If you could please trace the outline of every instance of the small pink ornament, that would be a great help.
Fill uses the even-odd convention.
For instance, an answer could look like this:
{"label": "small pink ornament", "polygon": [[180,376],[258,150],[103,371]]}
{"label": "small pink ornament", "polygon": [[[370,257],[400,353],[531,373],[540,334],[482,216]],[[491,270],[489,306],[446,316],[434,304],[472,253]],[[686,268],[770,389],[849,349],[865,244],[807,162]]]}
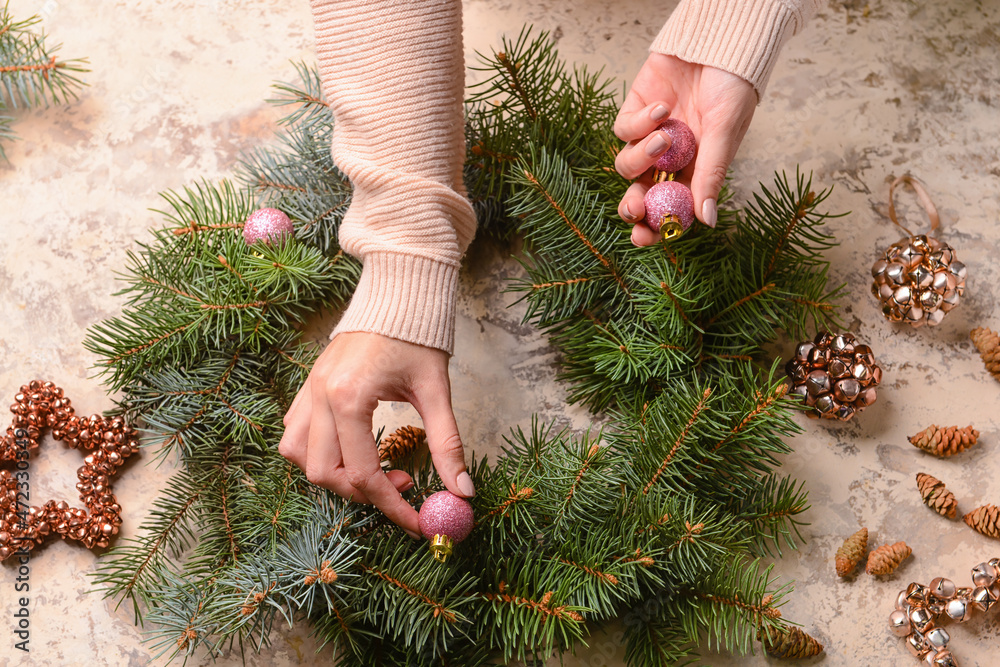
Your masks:
{"label": "small pink ornament", "polygon": [[661,232],[664,239],[670,239],[678,237],[691,226],[694,220],[694,208],[693,195],[688,187],[676,181],[664,181],[655,184],[648,190],[644,198],[645,214],[646,223],[652,230]]}
{"label": "small pink ornament", "polygon": [[279,240],[283,235],[294,235],[294,227],[288,216],[283,212],[274,208],[262,208],[253,212],[246,221],[243,228],[243,236],[248,246],[262,240],[266,243]]}
{"label": "small pink ornament", "polygon": [[474,516],[471,504],[466,500],[445,490],[433,494],[425,500],[419,511],[419,526],[424,537],[431,541],[430,548],[435,559],[444,562],[452,552],[454,543],[463,541],[470,533],[474,525]]}
{"label": "small pink ornament", "polygon": [[696,146],[694,134],[684,122],[674,119],[668,119],[657,128],[666,132],[671,138],[670,148],[658,158],[655,164],[655,169],[669,173],[676,173],[689,164],[694,157]]}

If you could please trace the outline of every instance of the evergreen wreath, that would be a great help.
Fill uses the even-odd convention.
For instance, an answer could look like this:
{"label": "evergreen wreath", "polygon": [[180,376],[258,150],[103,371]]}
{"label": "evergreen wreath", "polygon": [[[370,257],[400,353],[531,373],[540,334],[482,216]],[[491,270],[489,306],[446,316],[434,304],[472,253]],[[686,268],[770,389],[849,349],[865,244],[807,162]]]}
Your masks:
{"label": "evergreen wreath", "polygon": [[[300,332],[317,310],[348,300],[361,266],[337,247],[337,226],[351,199],[350,184],[329,157],[332,118],[314,68],[298,65],[302,85],[277,85],[277,105],[289,107],[281,148],[259,150],[243,162],[239,185],[202,183],[165,196],[167,224],[128,258],[123,315],[93,326],[85,345],[99,356],[109,390],[122,393],[117,412],[143,425],[145,443],[183,463],[134,539],[122,540],[100,560],[94,577],[107,596],[130,601],[161,656],[188,658],[199,647],[211,654],[268,645],[275,622],[309,621],[320,644],[333,643],[337,665],[478,665],[543,657],[575,648],[595,625],[621,619],[628,665],[648,666],[687,661],[701,644],[747,653],[756,637],[789,631],[777,608],[790,587],[775,580],[759,558],[797,545],[799,516],[808,506],[803,485],[777,472],[786,437],[799,431],[777,362],[762,365],[763,346],[783,330],[796,337],[831,323],[839,289],[827,290],[825,191],[815,192],[807,176],[779,177],[740,209],[724,208],[715,231],[698,224],[676,242],[635,249],[615,207],[628,183],[614,172],[616,97],[612,80],[562,63],[549,36],[525,30],[479,61],[488,78],[474,88],[467,107],[467,183],[480,220],[479,237],[522,235],[524,276],[509,286],[526,304],[525,320],[546,332],[559,351],[570,398],[609,418],[603,430],[576,435],[537,417],[528,428],[514,427],[495,466],[474,462],[476,529],[444,565],[370,506],[351,504],[310,484],[299,470],[276,453],[285,413],[319,351]],[[246,217],[260,205],[281,208],[295,223],[296,235],[277,244],[246,246],[239,232]],[[405,496],[414,506],[442,487],[426,460],[401,462],[417,483]]]}

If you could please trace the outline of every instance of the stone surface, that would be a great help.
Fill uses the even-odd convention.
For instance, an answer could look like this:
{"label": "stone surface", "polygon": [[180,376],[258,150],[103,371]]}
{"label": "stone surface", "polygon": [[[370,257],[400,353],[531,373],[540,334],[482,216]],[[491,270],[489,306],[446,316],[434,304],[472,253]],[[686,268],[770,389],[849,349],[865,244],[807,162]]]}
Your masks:
{"label": "stone surface", "polygon": [[[968,507],[1000,499],[1000,476],[994,453],[1000,385],[987,375],[967,335],[973,326],[998,326],[1000,220],[1000,9],[992,2],[942,1],[832,0],[785,49],[733,168],[737,197],[747,197],[756,182],[799,163],[820,187],[835,185],[828,207],[853,214],[828,223],[842,244],[831,252],[831,283],[847,283],[845,322],[875,350],[886,374],[879,402],[847,426],[806,421],[783,470],[804,481],[811,492],[804,547],[779,559],[775,572],[797,584],[782,612],[826,645],[824,666],[916,664],[884,624],[904,583],[946,576],[964,586],[970,566],[997,555],[996,543],[927,512],[911,481],[928,463],[905,439],[931,422],[973,424],[982,432],[982,446],[947,463],[947,483]],[[42,13],[46,30],[69,57],[89,57],[88,85],[74,104],[21,115],[18,142],[8,145],[9,164],[0,164],[2,207],[0,258],[0,393],[8,395],[33,376],[61,384],[83,414],[107,409],[111,402],[90,372],[95,359],[80,346],[87,327],[120,311],[115,275],[133,242],[157,223],[158,192],[229,174],[240,152],[273,138],[277,114],[265,104],[271,82],[295,77],[290,60],[315,59],[308,2],[194,0],[181,3],[12,0],[15,16]],[[501,282],[519,271],[516,264],[487,250],[463,276],[453,380],[459,429],[477,452],[496,452],[510,425],[527,425],[534,410],[583,430],[592,417],[564,404],[564,391],[555,381],[555,352],[543,338],[523,325]],[[31,654],[14,651],[9,622],[0,634],[0,665],[146,665],[153,655],[126,608],[88,592],[96,555],[74,545],[53,542],[36,553],[30,563]],[[908,170],[926,181],[942,215],[943,235],[970,270],[967,297],[938,329],[911,330],[885,322],[868,290],[873,258],[901,235],[884,216],[888,182]],[[527,21],[556,34],[563,55],[629,81],[673,2],[589,0],[550,2],[467,0],[466,52],[487,51]],[[916,549],[896,579],[840,581],[831,564],[837,545],[864,524],[877,544],[904,540]],[[128,463],[114,487],[125,509],[123,536],[132,536],[170,472],[170,463],[155,469],[141,456]],[[46,443],[32,469],[32,496],[70,498],[79,455]],[[248,665],[329,664],[301,628],[277,634],[263,656],[248,655]],[[962,665],[990,666],[1000,641],[995,619],[957,631],[953,650]],[[591,647],[565,659],[573,667],[621,666],[624,653],[614,627],[587,640]],[[901,216],[916,232],[926,230],[922,211],[909,192],[897,196]],[[409,407],[386,405],[379,415],[390,429],[411,421]],[[0,614],[12,613],[14,569],[3,567]],[[759,652],[756,657],[705,656],[718,666],[771,664]],[[773,352],[789,356],[795,341],[783,341]],[[234,653],[214,663],[223,666],[242,664]],[[190,664],[213,665],[204,655]]]}

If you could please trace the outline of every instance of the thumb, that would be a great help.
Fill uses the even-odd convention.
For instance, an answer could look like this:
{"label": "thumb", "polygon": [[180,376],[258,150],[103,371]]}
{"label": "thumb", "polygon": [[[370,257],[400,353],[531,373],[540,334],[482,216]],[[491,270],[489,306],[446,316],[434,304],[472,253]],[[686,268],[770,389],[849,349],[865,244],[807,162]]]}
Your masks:
{"label": "thumb", "polygon": [[738,146],[738,142],[734,137],[726,136],[726,133],[707,133],[702,137],[698,150],[691,183],[695,214],[698,219],[710,227],[715,227],[717,220],[717,201],[725,180],[728,168]]}
{"label": "thumb", "polygon": [[443,387],[439,385],[426,389],[424,394],[416,397],[418,401],[417,408],[423,421],[427,437],[428,446],[434,466],[447,489],[458,496],[469,498],[475,495],[475,487],[465,465],[464,450],[451,404],[450,390],[446,381]]}

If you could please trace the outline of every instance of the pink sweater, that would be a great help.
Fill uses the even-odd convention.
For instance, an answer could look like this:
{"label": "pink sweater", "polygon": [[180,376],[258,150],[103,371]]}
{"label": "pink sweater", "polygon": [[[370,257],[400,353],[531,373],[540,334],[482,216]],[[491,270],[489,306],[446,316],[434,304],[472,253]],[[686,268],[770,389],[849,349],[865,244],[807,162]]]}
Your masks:
{"label": "pink sweater", "polygon": [[[333,333],[365,331],[452,352],[454,338],[455,294],[460,260],[475,233],[476,220],[461,178],[465,154],[463,108],[465,74],[462,37],[462,6],[460,0],[312,0],[322,84],[335,116],[332,157],[354,186],[354,197],[338,234],[343,250],[363,260],[362,275],[353,298]],[[781,46],[793,34],[797,33],[815,10],[819,0],[681,0],[649,50],[730,71],[750,81],[761,96]]]}

